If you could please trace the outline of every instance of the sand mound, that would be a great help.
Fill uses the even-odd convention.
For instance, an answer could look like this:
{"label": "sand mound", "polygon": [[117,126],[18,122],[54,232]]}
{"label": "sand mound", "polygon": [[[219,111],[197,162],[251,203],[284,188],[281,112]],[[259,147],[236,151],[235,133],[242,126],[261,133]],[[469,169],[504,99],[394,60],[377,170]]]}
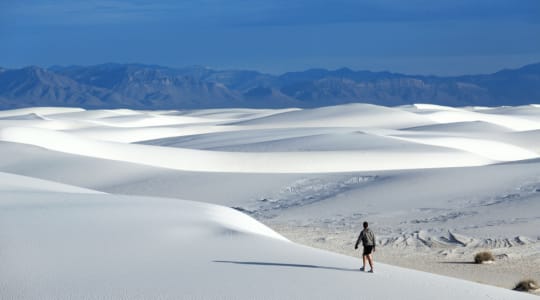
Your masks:
{"label": "sand mound", "polygon": [[288,152],[286,156],[279,152],[263,153],[244,153],[209,151],[149,146],[96,141],[65,133],[34,128],[21,128],[14,127],[0,129],[0,140],[33,145],[57,151],[93,157],[131,162],[159,167],[183,170],[218,172],[284,173],[348,172],[346,171],[407,169],[468,166],[489,164],[493,161],[466,153],[455,151],[445,151],[424,153],[414,152],[403,153],[397,149],[390,155],[383,155],[377,150],[357,152],[353,151],[314,152]]}
{"label": "sand mound", "polygon": [[370,128],[375,127],[396,128],[403,128],[424,125],[432,123],[430,120],[422,116],[397,109],[365,104],[351,104],[347,105],[290,111],[247,121],[232,123],[234,125],[252,126],[277,128],[286,126],[291,127],[351,127]]}
{"label": "sand mound", "polygon": [[[40,195],[20,193],[0,198],[0,238],[3,246],[2,250],[0,275],[4,278],[0,291],[5,299],[168,299],[191,298],[218,299],[222,298],[253,299],[262,294],[275,299],[324,298],[357,299],[359,293],[376,298],[453,299],[457,297],[480,299],[530,299],[529,295],[470,282],[378,264],[381,276],[362,273],[357,270],[358,259],[313,249],[291,243],[270,229],[247,216],[229,208],[187,201],[123,196],[44,193]],[[400,290],[386,289],[388,285],[400,285]]]}

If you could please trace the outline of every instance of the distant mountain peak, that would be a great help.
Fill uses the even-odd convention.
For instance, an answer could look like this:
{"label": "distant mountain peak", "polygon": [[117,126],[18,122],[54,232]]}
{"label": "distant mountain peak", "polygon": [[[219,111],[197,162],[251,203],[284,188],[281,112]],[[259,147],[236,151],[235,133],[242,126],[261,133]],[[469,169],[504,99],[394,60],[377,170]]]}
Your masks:
{"label": "distant mountain peak", "polygon": [[92,108],[110,108],[119,107],[153,109],[236,107],[313,107],[358,102],[386,105],[400,105],[416,103],[428,103],[454,106],[475,105],[489,106],[540,103],[540,63],[528,65],[517,69],[505,70],[486,75],[473,75],[454,77],[418,76],[387,72],[356,71],[345,67],[332,70],[316,68],[298,72],[288,72],[277,76],[250,70],[215,70],[206,66],[196,65],[178,68],[132,63],[105,63],[91,66],[52,66],[48,68],[30,66],[19,69],[0,69],[0,108],[9,108],[31,106],[74,106]]}

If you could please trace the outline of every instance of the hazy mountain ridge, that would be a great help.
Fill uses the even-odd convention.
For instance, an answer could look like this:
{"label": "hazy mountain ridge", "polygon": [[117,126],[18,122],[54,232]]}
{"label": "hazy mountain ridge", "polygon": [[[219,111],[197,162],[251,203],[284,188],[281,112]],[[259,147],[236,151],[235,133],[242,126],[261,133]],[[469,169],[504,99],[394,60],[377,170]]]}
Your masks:
{"label": "hazy mountain ridge", "polygon": [[278,76],[247,70],[218,70],[197,66],[182,68],[171,68],[153,65],[111,63],[92,66],[55,66],[47,69],[33,66],[19,69],[0,69],[0,109],[33,106],[80,106],[90,108],[113,108],[120,107],[143,108],[203,108],[226,107],[313,107],[354,102],[362,102],[383,105],[398,105],[422,102],[454,106],[475,105],[516,105],[540,102],[540,63],[512,70],[503,70],[492,74],[446,77],[409,75],[387,72],[356,71],[346,68],[336,70],[312,69],[300,72],[289,72]]}

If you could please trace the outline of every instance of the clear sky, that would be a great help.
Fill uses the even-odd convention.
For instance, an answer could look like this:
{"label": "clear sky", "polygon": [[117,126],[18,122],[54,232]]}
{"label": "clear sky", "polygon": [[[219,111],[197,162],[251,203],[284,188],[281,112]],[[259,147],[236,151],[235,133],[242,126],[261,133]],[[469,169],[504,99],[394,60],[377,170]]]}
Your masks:
{"label": "clear sky", "polygon": [[447,75],[451,74],[484,73],[540,61],[540,0],[275,0],[132,0],[128,1],[90,0],[0,0],[0,66],[12,68],[30,65],[86,65],[110,62],[133,62],[178,67],[190,65],[202,65],[220,69],[252,69],[273,73],[319,67],[330,68],[349,67],[353,69],[386,70],[409,73]]}

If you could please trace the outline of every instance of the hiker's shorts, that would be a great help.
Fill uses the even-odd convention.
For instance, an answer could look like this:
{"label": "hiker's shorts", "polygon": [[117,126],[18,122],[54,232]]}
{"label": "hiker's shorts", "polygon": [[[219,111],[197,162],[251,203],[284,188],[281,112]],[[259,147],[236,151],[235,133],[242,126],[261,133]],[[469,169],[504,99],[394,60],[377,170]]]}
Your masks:
{"label": "hiker's shorts", "polygon": [[373,249],[374,246],[364,246],[363,249],[363,255],[368,255],[372,253]]}

